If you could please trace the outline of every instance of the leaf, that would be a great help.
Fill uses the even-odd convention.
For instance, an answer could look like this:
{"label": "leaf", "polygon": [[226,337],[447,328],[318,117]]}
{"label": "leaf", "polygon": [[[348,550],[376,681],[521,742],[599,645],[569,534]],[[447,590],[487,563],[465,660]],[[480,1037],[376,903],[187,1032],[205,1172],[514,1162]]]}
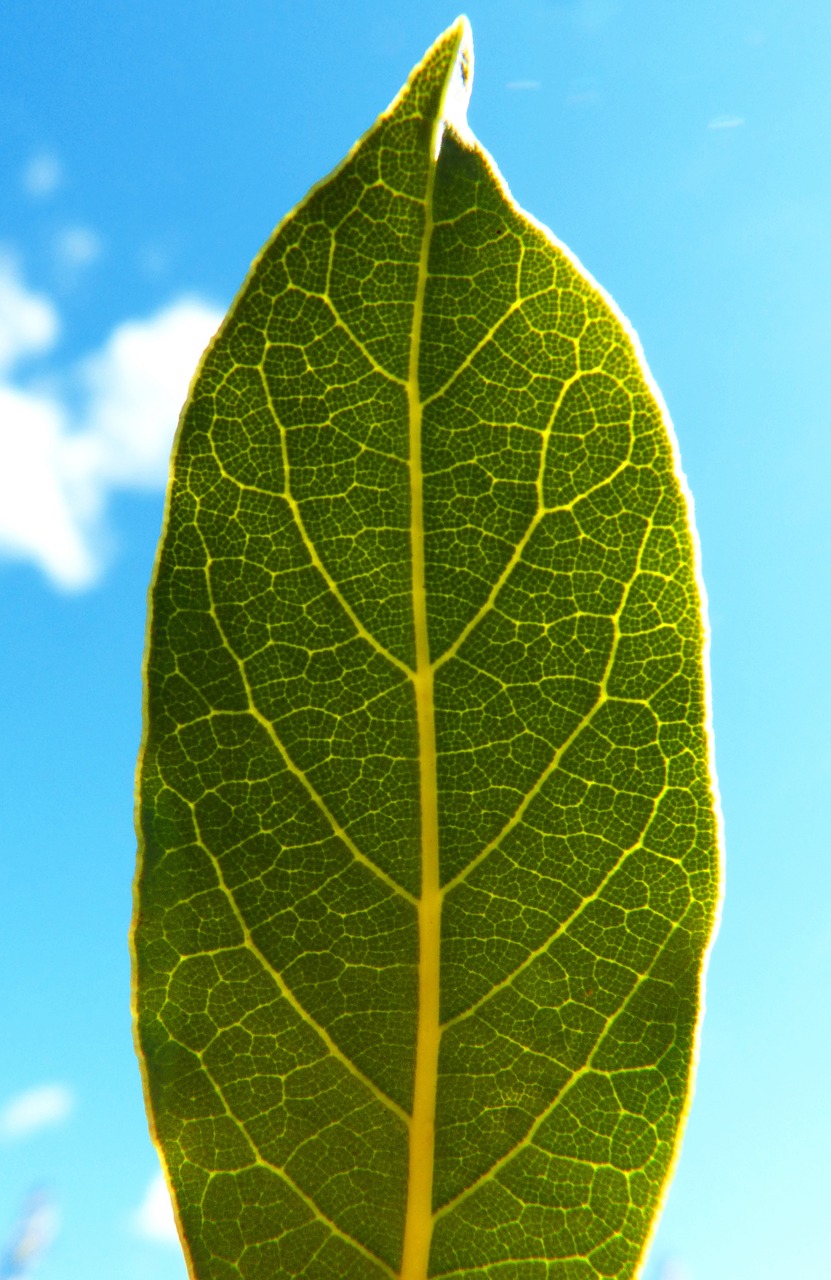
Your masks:
{"label": "leaf", "polygon": [[182,419],[151,602],[144,743],[140,769],[140,863],[134,943],[140,1053],[155,1134],[171,1181],[192,1275],[204,1280],[488,1278],[522,1280],[632,1277],[638,1269],[685,1115],[701,1004],[699,979],[716,909],[717,859],[708,756],[703,638],[693,540],[668,422],[626,322],[563,247],[519,209],[463,121],[472,65],[467,24],[461,19],[436,42],[393,104],[343,162],[274,231],[202,363]]}

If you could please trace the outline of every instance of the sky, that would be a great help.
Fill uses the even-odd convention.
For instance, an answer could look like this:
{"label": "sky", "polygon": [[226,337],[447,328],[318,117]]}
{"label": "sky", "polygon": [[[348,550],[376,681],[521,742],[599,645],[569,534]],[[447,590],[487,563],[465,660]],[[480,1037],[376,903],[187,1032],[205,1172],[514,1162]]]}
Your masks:
{"label": "sky", "polygon": [[[234,0],[138,0],[5,0],[0,19],[0,521],[0,1276],[5,1280],[183,1280],[185,1272],[147,1130],[130,1032],[128,939],[133,861],[132,778],[140,731],[140,674],[146,591],[160,524],[168,448],[193,365],[274,223],[339,159],[394,95],[413,64],[459,11],[435,0]],[[714,725],[726,833],[727,890],[721,931],[712,955],[698,1085],[683,1152],[646,1272],[646,1280],[828,1280],[831,1032],[831,681],[827,678],[831,611],[831,359],[831,175],[827,146],[831,130],[831,9],[825,0],[698,0],[470,0],[477,68],[469,123],[496,159],[516,198],[573,250],[633,322],[673,417],[696,509],[711,616]]]}

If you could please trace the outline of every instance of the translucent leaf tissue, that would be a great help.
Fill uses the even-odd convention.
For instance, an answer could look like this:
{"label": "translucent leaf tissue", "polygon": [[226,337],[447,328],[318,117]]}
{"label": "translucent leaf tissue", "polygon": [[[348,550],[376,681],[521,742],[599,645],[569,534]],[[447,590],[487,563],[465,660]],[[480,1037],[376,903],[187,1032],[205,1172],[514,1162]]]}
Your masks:
{"label": "translucent leaf tissue", "polygon": [[169,1178],[191,1275],[199,1280],[474,1280],[625,1280],[638,1274],[679,1142],[696,1054],[703,971],[718,906],[719,865],[703,619],[692,518],[669,421],[633,334],[608,298],[553,236],[520,209],[464,121],[473,65],[468,23],[460,19],[434,45],[391,105],[337,169],[276,227],[201,364],[181,421],[151,599],[139,805],[140,856],[134,937],[137,1034],[152,1125]]}

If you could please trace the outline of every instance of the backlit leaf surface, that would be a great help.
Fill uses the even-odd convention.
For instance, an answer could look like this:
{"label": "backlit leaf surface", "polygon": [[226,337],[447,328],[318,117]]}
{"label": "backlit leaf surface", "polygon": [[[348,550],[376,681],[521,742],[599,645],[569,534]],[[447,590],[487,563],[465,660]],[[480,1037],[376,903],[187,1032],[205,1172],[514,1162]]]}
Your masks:
{"label": "backlit leaf surface", "polygon": [[283,221],[263,251],[202,364],[182,420],[151,604],[135,943],[138,1037],[153,1125],[171,1181],[192,1274],[200,1280],[362,1280],[491,1277],[496,1280],[590,1280],[636,1274],[685,1114],[699,1013],[701,969],[714,918],[717,874],[700,608],[690,525],[666,420],[626,323],[568,253],[518,208],[463,120],[471,72],[469,33],[462,20],[437,41],[394,103],[335,172]]}

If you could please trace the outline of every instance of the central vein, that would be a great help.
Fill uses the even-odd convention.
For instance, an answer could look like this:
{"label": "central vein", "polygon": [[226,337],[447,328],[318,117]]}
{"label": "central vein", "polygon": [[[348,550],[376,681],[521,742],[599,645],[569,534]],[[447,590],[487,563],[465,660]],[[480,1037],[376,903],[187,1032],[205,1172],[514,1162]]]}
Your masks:
{"label": "central vein", "polygon": [[413,1104],[409,1138],[408,1190],[403,1245],[401,1280],[426,1280],[433,1223],[432,1204],[436,1094],[440,1032],[439,1023],[439,983],[441,898],[439,874],[439,841],[433,675],[429,651],[425,571],[422,447],[422,406],[419,387],[419,357],[431,235],[435,160],[431,157],[425,204],[425,218],[419,265],[407,386],[409,412],[412,585],[416,669],[413,677],[416,703],[420,770],[420,808],[422,876],[418,913],[419,933],[419,995]]}

